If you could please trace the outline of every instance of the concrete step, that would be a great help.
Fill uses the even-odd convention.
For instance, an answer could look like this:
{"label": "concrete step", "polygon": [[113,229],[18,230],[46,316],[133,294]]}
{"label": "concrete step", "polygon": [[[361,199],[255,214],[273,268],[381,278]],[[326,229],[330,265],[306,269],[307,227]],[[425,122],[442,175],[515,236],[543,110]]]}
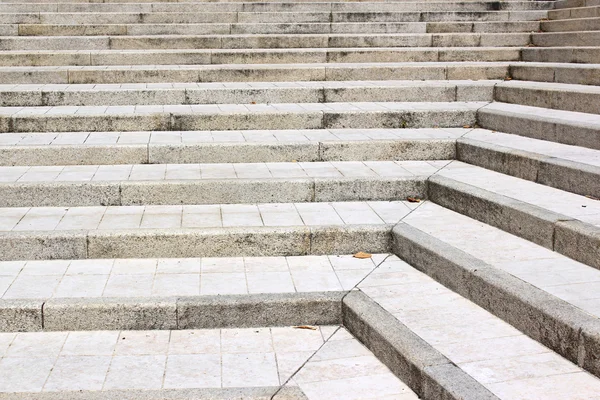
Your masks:
{"label": "concrete step", "polygon": [[600,30],[600,17],[596,18],[583,18],[563,20],[540,21],[541,31],[552,32],[581,31],[596,31]]}
{"label": "concrete step", "polygon": [[0,50],[22,51],[27,50],[137,50],[141,49],[158,50],[199,49],[232,49],[309,48],[361,48],[394,47],[511,47],[528,45],[531,40],[531,33],[404,33],[382,34],[367,33],[365,34],[295,34],[261,35],[257,34],[245,35],[190,35],[114,36],[91,37],[87,36],[77,37],[66,36],[38,37],[8,37],[0,38]]}
{"label": "concrete step", "polygon": [[600,47],[550,47],[546,48],[538,47],[530,47],[522,49],[522,60],[529,62],[541,62],[564,63],[585,63],[600,64]]}
{"label": "concrete step", "polygon": [[600,87],[588,85],[580,85],[546,82],[533,82],[512,80],[498,83],[494,88],[494,100],[502,102],[569,111],[575,111],[585,113],[600,114]]}
{"label": "concrete step", "polygon": [[[598,376],[598,356],[593,349],[597,348],[600,328],[597,288],[600,272],[556,253],[459,214],[430,203],[425,203],[394,229],[394,244],[399,257],[456,292],[423,290],[427,281],[414,279],[415,299],[406,298],[411,291],[403,285],[382,287],[375,299],[408,324],[436,324],[447,319],[448,325],[439,326],[432,330],[418,329],[419,336],[433,340],[454,344],[447,347],[449,355],[462,353],[462,358],[454,360],[457,364],[480,361],[486,352],[492,352],[498,357],[509,357],[511,366],[519,360],[519,353],[534,345],[534,353],[540,354],[538,341],[579,366],[577,370],[585,369]],[[523,361],[531,366],[531,374],[517,388],[514,384],[498,385],[514,394],[503,398],[519,398],[519,394],[534,388],[535,374],[542,371],[539,362],[523,357]],[[457,310],[466,302],[462,295],[513,326],[497,322],[496,317],[483,318],[479,307],[471,307],[471,312]],[[473,377],[484,376],[496,383],[501,379],[490,379],[489,364],[471,364],[468,370]],[[408,313],[398,305],[420,304],[436,311],[430,318],[424,318],[423,311]],[[509,345],[511,340],[518,340],[520,331],[535,339]],[[482,335],[485,331],[494,340],[468,340],[469,335]],[[591,375],[584,373],[579,376],[595,387],[599,381]],[[396,276],[406,282],[409,271],[405,266]],[[547,390],[547,379],[540,379],[540,390]],[[557,394],[551,389],[542,398],[552,398]],[[461,230],[448,229],[449,226],[460,226]],[[566,386],[564,398],[571,398]],[[389,293],[394,293],[395,297],[388,300]],[[368,295],[374,297],[375,288]],[[449,331],[457,335],[448,337]],[[507,329],[514,330],[512,335]]]}
{"label": "concrete step", "polygon": [[535,46],[546,47],[566,47],[589,46],[597,46],[600,41],[600,31],[579,31],[575,32],[561,32],[535,33],[531,34],[531,41]]}
{"label": "concrete step", "polygon": [[[290,49],[238,49],[139,50],[101,50],[87,51],[83,50],[61,51],[42,50],[8,51],[0,52],[0,66],[107,66],[156,65],[263,64],[333,63],[387,62],[494,61],[517,61],[521,59],[521,47],[420,47],[406,48],[380,47],[378,48],[312,48]],[[597,54],[597,48],[591,48],[590,63]],[[574,52],[569,47],[555,50]],[[586,54],[586,48],[577,48],[578,52]]]}
{"label": "concrete step", "polygon": [[97,84],[140,83],[226,82],[281,82],[300,81],[395,80],[467,80],[503,79],[509,75],[509,63],[503,62],[366,62],[362,63],[238,64],[158,66],[154,65],[126,66],[97,66],[13,67],[0,67],[0,84]]}
{"label": "concrete step", "polygon": [[0,236],[1,260],[116,258],[181,257],[229,257],[351,254],[359,250],[371,253],[389,252],[391,227],[413,209],[414,204],[407,201],[307,203],[220,205],[81,207],[2,208],[0,212],[3,216]]}
{"label": "concrete step", "polygon": [[489,11],[512,10],[548,10],[553,8],[553,1],[532,2],[528,1],[455,1],[441,2],[436,2],[294,2],[243,2],[215,3],[183,2],[161,3],[50,3],[24,3],[0,4],[0,13],[26,13],[30,12],[51,13],[106,13],[110,12],[159,13],[189,12],[194,13],[223,12],[324,12],[387,12],[410,11]]}
{"label": "concrete step", "polygon": [[219,34],[323,34],[328,33],[339,34],[362,33],[442,33],[465,32],[493,33],[510,32],[531,32],[540,30],[540,21],[507,21],[495,22],[403,22],[319,23],[245,23],[175,24],[86,24],[77,25],[67,24],[62,25],[40,24],[8,24],[0,25],[0,35],[5,36],[99,36],[108,35],[112,36],[123,35],[196,35]]}
{"label": "concrete step", "polygon": [[73,132],[90,131],[160,131],[275,129],[323,129],[346,128],[408,128],[459,127],[475,124],[477,110],[487,103],[481,102],[466,102],[396,103],[316,103],[196,105],[118,106],[68,106],[46,107],[0,107],[0,132]]}
{"label": "concrete step", "polygon": [[[52,332],[16,333],[6,334],[7,354],[0,369],[10,380],[1,387],[7,399],[52,399],[66,392],[75,400],[99,396],[106,399],[165,398],[190,399],[204,398],[223,399],[235,397],[254,400],[266,400],[319,399],[323,396],[373,394],[382,398],[389,396],[410,400],[419,398],[367,349],[340,326],[315,326],[314,330],[291,327],[191,330]],[[26,368],[14,368],[15,364]]]}
{"label": "concrete step", "polygon": [[489,129],[554,142],[600,150],[600,115],[558,110],[504,103],[492,103],[478,110],[477,117],[479,126]]}
{"label": "concrete step", "polygon": [[[176,258],[11,261],[0,262],[3,284],[0,290],[0,326],[3,331],[24,331],[154,329],[190,329],[233,328],[311,324],[341,324],[341,299],[389,255],[375,254],[366,260],[344,255],[272,257]],[[21,301],[24,312],[20,318],[10,319],[10,305]]]}
{"label": "concrete step", "polygon": [[600,17],[600,4],[596,4],[593,6],[585,7],[569,8],[565,8],[557,10],[552,10],[548,11],[548,18],[551,20],[565,20],[570,19],[591,18]]}
{"label": "concrete step", "polygon": [[56,106],[135,105],[236,104],[278,103],[397,102],[412,102],[493,101],[494,86],[501,81],[484,80],[486,81],[355,81],[333,82],[266,82],[254,83],[234,82],[220,83],[142,84],[91,85],[0,85],[0,106]]}
{"label": "concrete step", "polygon": [[83,132],[4,134],[0,135],[0,166],[18,165],[25,166],[143,164],[228,163],[290,162],[339,161],[446,160],[455,158],[455,139],[470,130],[462,128],[434,129],[357,129],[242,131],[132,132]]}
{"label": "concrete step", "polygon": [[593,267],[600,270],[600,203],[597,199],[585,197],[478,167],[455,161],[447,166],[428,181],[428,194],[432,201],[460,213],[487,223]]}
{"label": "concrete step", "polygon": [[593,85],[600,85],[600,64],[580,64],[558,63],[538,63],[526,62],[528,63],[511,64],[510,69],[510,75],[515,79],[530,81],[553,82],[570,84]]}
{"label": "concrete step", "polygon": [[600,198],[600,151],[550,142],[497,132],[480,129],[476,129],[457,139],[457,160],[559,189],[586,196]]}
{"label": "concrete step", "polygon": [[530,11],[425,11],[387,12],[383,11],[359,12],[246,12],[199,12],[195,13],[175,12],[168,13],[162,12],[143,13],[127,12],[101,13],[0,13],[0,24],[128,24],[147,23],[156,24],[173,23],[177,24],[188,23],[273,23],[328,22],[427,22],[460,21],[535,21],[548,17],[548,10],[532,10]]}
{"label": "concrete step", "polygon": [[445,161],[433,162],[417,161],[340,161],[328,162],[241,163],[237,164],[214,163],[210,164],[96,165],[75,166],[1,167],[2,179],[0,186],[0,207],[117,206],[185,204],[286,203],[297,202],[391,200],[413,197],[423,199],[426,195],[426,178],[448,163]]}

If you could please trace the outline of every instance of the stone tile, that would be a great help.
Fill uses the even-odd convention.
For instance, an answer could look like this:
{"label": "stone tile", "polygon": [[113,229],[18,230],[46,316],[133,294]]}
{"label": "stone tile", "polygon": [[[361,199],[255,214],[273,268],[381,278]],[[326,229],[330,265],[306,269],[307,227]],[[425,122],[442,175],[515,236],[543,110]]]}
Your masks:
{"label": "stone tile", "polygon": [[274,351],[270,328],[246,328],[244,329],[221,329],[221,351],[224,353],[269,353]]}
{"label": "stone tile", "polygon": [[101,297],[107,283],[109,276],[107,275],[65,275],[54,292],[54,297],[59,298],[63,297],[64,298],[71,297],[69,298],[88,297]]}
{"label": "stone tile", "polygon": [[248,292],[246,281],[246,277],[244,273],[203,273],[200,282],[200,295],[214,295],[237,294],[247,294]]}
{"label": "stone tile", "polygon": [[[501,398],[508,398],[518,400],[528,400],[533,398],[562,399],[573,398],[574,395],[582,399],[594,399],[600,391],[600,380],[585,372],[574,373],[503,382],[488,385],[489,390]],[[576,387],[576,394],[573,392]]]}
{"label": "stone tile", "polygon": [[113,356],[103,389],[105,390],[116,389],[160,389],[162,386],[164,373],[166,362],[166,355],[147,355],[141,356]]}
{"label": "stone tile", "polygon": [[316,351],[323,343],[323,338],[319,329],[315,330],[298,329],[291,327],[275,327],[271,329],[273,345],[276,353],[297,352]]}
{"label": "stone tile", "polygon": [[156,273],[152,290],[152,296],[196,296],[200,294],[200,274],[157,274]]}
{"label": "stone tile", "polygon": [[117,356],[142,355],[157,355],[166,354],[169,347],[170,331],[122,331],[119,337],[114,353]]}
{"label": "stone tile", "polygon": [[222,373],[223,379],[222,383],[223,387],[248,387],[275,386],[279,385],[279,380],[277,367],[274,353],[227,353],[222,355]]}
{"label": "stone tile", "polygon": [[47,379],[57,357],[8,357],[0,360],[0,376],[3,376],[0,380],[0,392],[40,392]]}
{"label": "stone tile", "polygon": [[69,333],[61,352],[61,356],[101,356],[112,356],[120,335],[118,331],[74,331]]}
{"label": "stone tile", "polygon": [[248,293],[286,293],[295,292],[295,287],[289,272],[257,272],[253,273],[246,273],[248,289]]}
{"label": "stone tile", "polygon": [[111,360],[111,356],[61,356],[58,359],[44,387],[43,391],[65,391],[88,390],[98,390],[102,389],[107,371]]}
{"label": "stone tile", "polygon": [[221,349],[221,334],[220,330],[214,329],[210,330],[176,330],[172,331],[168,351],[170,355],[175,354],[205,354],[209,353],[214,354],[220,353]]}
{"label": "stone tile", "polygon": [[137,274],[133,275],[111,275],[106,285],[103,295],[105,297],[146,297],[151,295],[154,279],[154,275],[150,274]]}
{"label": "stone tile", "polygon": [[169,355],[164,380],[164,388],[168,389],[191,388],[221,387],[221,358],[219,354],[195,354],[191,355],[187,354],[185,355]]}
{"label": "stone tile", "polygon": [[58,356],[67,338],[67,332],[46,332],[42,333],[38,332],[25,332],[17,334],[11,345],[6,352],[7,357],[37,358],[56,357]]}

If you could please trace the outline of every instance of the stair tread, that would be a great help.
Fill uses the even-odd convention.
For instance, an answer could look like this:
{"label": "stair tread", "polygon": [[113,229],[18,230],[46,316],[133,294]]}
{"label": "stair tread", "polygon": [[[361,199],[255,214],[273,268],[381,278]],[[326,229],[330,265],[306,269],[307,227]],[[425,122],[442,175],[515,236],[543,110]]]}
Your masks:
{"label": "stair tread", "polygon": [[600,115],[570,111],[549,109],[540,107],[527,106],[516,104],[493,102],[483,107],[482,112],[505,113],[512,115],[517,115],[521,118],[528,118],[532,119],[543,118],[548,121],[565,124],[580,126],[600,127]]}
{"label": "stair tread", "polygon": [[[242,395],[246,398],[263,399],[274,394],[299,368],[301,372],[296,374],[300,383],[290,382],[288,386],[300,387],[307,399],[319,399],[324,394],[351,395],[359,391],[382,396],[399,396],[403,399],[417,399],[416,395],[387,369],[375,356],[344,329],[336,326],[316,326],[314,330],[291,327],[193,330],[52,332],[3,334],[2,341],[7,348],[0,369],[6,378],[1,387],[3,391],[33,393],[42,399],[56,391],[82,391],[79,395],[97,391],[105,392],[108,398],[125,398],[123,390],[133,391],[130,395],[143,396],[159,389],[171,389],[173,395],[181,392],[181,398],[196,398],[203,393],[211,394],[209,388],[222,389],[222,395]],[[343,387],[339,386],[340,381],[352,379]],[[15,367],[22,364],[29,365],[26,369]]]}
{"label": "stair tread", "polygon": [[351,290],[363,279],[385,258],[387,254],[375,254],[369,259],[359,259],[349,255],[273,257],[169,258],[63,260],[15,261],[0,261],[0,298],[4,300],[14,299],[103,298],[150,298],[192,296],[241,295],[268,293],[289,293],[343,291]]}
{"label": "stair tread", "polygon": [[182,230],[212,228],[283,227],[370,225],[383,226],[396,223],[411,211],[413,203],[405,201],[379,201],[288,203],[206,205],[122,206],[58,207],[22,207],[0,208],[0,212],[3,216],[0,226],[0,232],[25,232],[126,230],[167,229]]}

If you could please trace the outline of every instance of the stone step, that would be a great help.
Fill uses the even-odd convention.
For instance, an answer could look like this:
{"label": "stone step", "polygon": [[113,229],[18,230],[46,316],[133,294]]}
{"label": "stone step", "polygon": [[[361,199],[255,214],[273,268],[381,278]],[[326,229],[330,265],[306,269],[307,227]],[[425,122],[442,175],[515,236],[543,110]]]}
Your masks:
{"label": "stone step", "polygon": [[511,103],[530,106],[586,113],[600,114],[600,87],[588,85],[581,85],[546,82],[533,82],[512,80],[498,83],[494,88],[494,100],[506,103]]}
{"label": "stone step", "polygon": [[557,0],[555,3],[555,9],[574,8],[581,7],[600,6],[600,0]]}
{"label": "stone step", "polygon": [[600,203],[596,198],[578,195],[478,167],[454,161],[428,180],[428,196],[434,202],[460,213],[497,227],[591,266],[600,269]]}
{"label": "stone step", "polygon": [[140,3],[136,2],[124,3],[24,3],[0,3],[0,13],[29,13],[33,12],[48,13],[106,13],[110,12],[121,13],[164,13],[183,12],[188,13],[231,12],[332,12],[363,12],[434,11],[489,11],[512,10],[548,10],[553,8],[554,1],[484,1],[410,2],[398,1],[396,2],[268,2],[248,2],[210,3],[194,2]]}
{"label": "stone step", "polygon": [[3,216],[0,237],[1,260],[116,258],[181,257],[230,257],[347,254],[362,251],[372,253],[389,252],[391,227],[412,210],[414,204],[407,201],[304,203],[221,205],[82,207],[1,208],[0,212]]}
{"label": "stone step", "polygon": [[[599,375],[597,347],[600,330],[600,310],[597,297],[600,272],[549,250],[459,214],[427,202],[394,228],[394,245],[399,257],[458,293],[434,285],[442,290],[434,292],[425,279],[412,279],[416,298],[408,298],[409,268],[405,263],[394,276],[399,286],[385,286],[372,288],[370,293],[361,287],[372,279],[382,285],[388,285],[385,280],[375,280],[373,273],[358,287],[407,324],[434,325],[447,318],[448,323],[431,330],[420,329],[416,331],[423,338],[455,344],[448,349],[450,358],[453,353],[463,355],[454,361],[460,366],[462,362],[481,360],[482,353],[491,352],[500,357],[512,355],[506,369],[512,372],[519,353],[532,346],[540,348],[536,340],[595,375]],[[530,361],[522,360],[531,367],[531,376],[516,387],[515,383],[504,386],[505,390],[513,390],[513,395],[499,398],[516,399],[526,391],[528,396],[537,396],[529,391],[533,388],[535,372],[541,372],[541,362]],[[483,319],[479,307],[471,306],[471,312],[458,311],[462,304],[472,304],[460,296],[465,297],[497,316]],[[472,364],[468,371],[473,377],[486,376],[489,380],[489,365],[478,364]],[[534,339],[511,345],[503,340],[518,340],[520,331]],[[503,337],[494,341],[479,341],[470,339],[472,335],[482,335],[485,331],[489,338]],[[408,313],[410,309],[428,307],[435,311],[430,318],[425,318],[423,310]],[[599,381],[588,374],[580,374],[582,378],[595,387]],[[550,389],[542,398],[553,398],[558,394]],[[546,379],[540,381],[540,390],[547,390]],[[571,398],[567,391],[557,398]],[[461,226],[459,231],[448,226]],[[500,324],[496,317],[506,321]],[[448,338],[449,331],[456,334]],[[556,361],[565,362],[559,358],[553,357]]]}
{"label": "stone step", "polygon": [[77,25],[67,24],[61,25],[39,24],[8,24],[0,25],[0,36],[58,36],[147,35],[196,35],[219,34],[317,34],[332,33],[336,34],[353,33],[442,33],[465,32],[493,33],[510,32],[531,32],[540,30],[540,21],[517,21],[511,22],[505,21],[495,22],[398,22],[324,23],[245,23],[228,24],[224,23],[196,24],[83,24]]}
{"label": "stone step", "polygon": [[548,18],[551,20],[565,20],[570,19],[591,18],[600,17],[600,4],[595,4],[597,5],[587,7],[567,8],[556,10],[552,10],[548,11]]}
{"label": "stone step", "polygon": [[102,24],[173,23],[177,24],[188,23],[268,23],[331,22],[431,22],[454,21],[535,21],[546,18],[548,14],[548,10],[531,10],[529,11],[458,11],[453,12],[445,11],[431,11],[381,12],[377,11],[359,12],[247,12],[167,13],[163,12],[141,13],[124,12],[104,13],[0,13],[0,24]]}
{"label": "stone step", "polygon": [[316,82],[198,83],[167,84],[163,83],[103,85],[0,85],[0,106],[51,106],[142,105],[231,104],[288,103],[412,102],[493,101],[494,85],[500,82],[491,80],[479,81],[370,81]]}
{"label": "stone step", "polygon": [[[150,50],[103,50],[87,51],[83,50],[43,51],[8,51],[0,52],[0,66],[114,66],[149,65],[268,64],[324,63],[403,62],[516,61],[521,60],[521,47],[438,47],[388,48],[325,48],[279,49],[262,49]],[[589,58],[592,63],[592,57],[600,56],[596,48],[590,48],[592,54]],[[572,53],[573,49],[565,48],[556,50]],[[577,48],[577,51],[587,54],[585,48]]]}
{"label": "stone step", "polygon": [[559,32],[537,33],[531,34],[531,41],[535,46],[546,47],[566,47],[589,46],[597,46],[600,41],[600,31],[579,31],[575,32]]}
{"label": "stone step", "polygon": [[457,139],[457,159],[464,162],[552,187],[581,195],[600,198],[600,151],[550,142],[497,132],[480,129],[476,129]]}
{"label": "stone step", "polygon": [[[160,66],[153,65],[127,66],[94,66],[0,67],[0,84],[68,84],[165,83],[200,82],[267,82],[300,81],[393,80],[471,80],[504,79],[509,75],[509,62],[366,62],[360,63],[242,64]],[[576,72],[575,76],[588,76],[592,80],[594,73],[585,75]],[[538,64],[543,65],[546,71],[548,65]]]}
{"label": "stone step", "polygon": [[559,20],[541,21],[541,30],[548,32],[582,31],[596,31],[600,30],[600,17],[595,18],[583,18],[563,20]]}
{"label": "stone step", "polygon": [[[297,324],[341,324],[341,299],[389,255],[375,254],[366,260],[344,255],[269,257],[106,259],[71,260],[10,261],[0,262],[2,285],[0,289],[0,328],[4,331],[23,331],[153,329],[203,329],[212,328],[274,326]],[[19,303],[25,312],[11,320],[11,306]]]}
{"label": "stone step", "polygon": [[551,47],[547,48],[537,47],[530,47],[522,49],[522,60],[529,62],[541,62],[564,63],[587,63],[600,64],[600,47]]}
{"label": "stone step", "polygon": [[550,109],[497,102],[490,104],[478,110],[477,117],[479,126],[489,129],[554,142],[600,150],[600,115]]}
{"label": "stone step", "polygon": [[580,64],[558,63],[540,63],[526,62],[528,63],[510,64],[510,75],[515,79],[527,81],[557,82],[558,83],[589,85],[600,85],[600,64]]}
{"label": "stone step", "polygon": [[418,161],[339,161],[335,162],[307,162],[212,164],[92,165],[78,166],[0,167],[2,178],[0,185],[0,207],[119,206],[186,204],[285,203],[297,202],[389,200],[402,199],[410,197],[422,198],[426,197],[426,178],[448,163],[445,161],[434,162]]}
{"label": "stone step", "polygon": [[347,128],[408,128],[459,127],[475,124],[477,110],[487,103],[481,102],[459,102],[411,103],[317,103],[194,105],[119,106],[68,106],[46,107],[0,107],[0,132],[57,132],[147,131],[232,130],[265,129],[324,129]]}
{"label": "stone step", "polygon": [[0,166],[18,165],[27,166],[80,165],[222,163],[290,162],[341,161],[435,160],[455,159],[455,138],[465,134],[469,129],[459,128],[437,129],[358,129],[242,131],[136,132],[83,132],[4,134],[0,135]]}
{"label": "stone step", "polygon": [[[135,50],[144,49],[153,50],[206,49],[266,49],[307,48],[311,49],[324,48],[367,48],[390,47],[506,47],[527,46],[531,40],[531,33],[402,33],[380,34],[368,33],[364,34],[325,34],[235,35],[195,35],[111,36],[91,37],[87,36],[77,37],[66,36],[36,37],[0,37],[0,50],[18,51],[35,50]],[[547,37],[546,41],[553,41]]]}
{"label": "stone step", "polygon": [[217,399],[240,398],[256,400],[288,400],[297,399],[318,400],[324,397],[374,395],[379,398],[390,397],[412,400],[419,398],[367,349],[341,326],[321,325],[308,330],[290,326],[266,328],[188,330],[53,332],[7,333],[3,338],[7,348],[0,370],[9,379],[0,387],[6,399],[54,399],[66,393],[73,399],[103,398],[132,400],[138,398]]}

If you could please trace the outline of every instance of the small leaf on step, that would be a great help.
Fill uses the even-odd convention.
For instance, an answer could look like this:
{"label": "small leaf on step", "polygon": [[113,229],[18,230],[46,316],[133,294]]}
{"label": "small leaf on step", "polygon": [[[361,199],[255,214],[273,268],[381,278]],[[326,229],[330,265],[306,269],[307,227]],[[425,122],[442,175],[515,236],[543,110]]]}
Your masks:
{"label": "small leaf on step", "polygon": [[373,256],[369,253],[363,252],[359,252],[353,255],[354,258],[363,259],[367,259],[372,257]]}
{"label": "small leaf on step", "polygon": [[296,326],[293,328],[299,329],[316,330],[317,330],[317,327],[312,326],[308,325],[299,325],[301,326]]}
{"label": "small leaf on step", "polygon": [[407,201],[411,203],[418,203],[422,200],[421,199],[414,197],[407,197]]}

